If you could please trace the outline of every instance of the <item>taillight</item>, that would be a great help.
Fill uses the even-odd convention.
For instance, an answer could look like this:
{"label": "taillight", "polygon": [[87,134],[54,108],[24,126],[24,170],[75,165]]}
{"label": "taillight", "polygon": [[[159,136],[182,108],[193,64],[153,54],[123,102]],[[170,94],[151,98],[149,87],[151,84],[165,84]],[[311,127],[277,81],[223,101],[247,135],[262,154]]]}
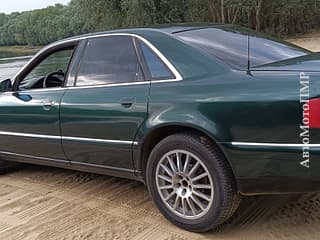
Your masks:
{"label": "taillight", "polygon": [[[309,128],[320,128],[320,98],[315,98],[317,99],[311,99],[308,101],[309,107],[308,111],[309,115]],[[305,109],[304,112],[304,114],[307,114],[307,109]]]}

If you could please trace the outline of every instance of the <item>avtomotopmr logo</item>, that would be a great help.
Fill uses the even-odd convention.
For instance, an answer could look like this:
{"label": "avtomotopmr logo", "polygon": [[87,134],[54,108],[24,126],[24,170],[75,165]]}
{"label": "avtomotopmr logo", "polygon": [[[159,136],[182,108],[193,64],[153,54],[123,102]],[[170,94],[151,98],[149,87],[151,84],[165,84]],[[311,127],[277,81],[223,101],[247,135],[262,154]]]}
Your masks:
{"label": "avtomotopmr logo", "polygon": [[301,133],[300,132],[300,137],[302,141],[303,146],[302,151],[302,161],[299,163],[303,166],[310,169],[310,154],[309,150],[310,138],[310,118],[311,120],[310,111],[310,103],[309,99],[310,95],[310,77],[303,72],[301,72],[300,75],[300,102],[302,105],[302,112],[303,114],[302,125],[300,125]]}

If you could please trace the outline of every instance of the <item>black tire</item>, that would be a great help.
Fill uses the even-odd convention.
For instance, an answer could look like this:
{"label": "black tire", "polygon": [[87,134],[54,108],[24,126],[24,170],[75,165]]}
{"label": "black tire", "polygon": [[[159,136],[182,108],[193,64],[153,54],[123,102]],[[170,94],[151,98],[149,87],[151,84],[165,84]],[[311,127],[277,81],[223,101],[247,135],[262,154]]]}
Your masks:
{"label": "black tire", "polygon": [[[215,229],[231,217],[237,209],[240,203],[240,196],[237,191],[236,185],[232,171],[227,161],[222,153],[216,145],[212,141],[205,137],[200,135],[188,133],[178,133],[170,136],[164,139],[155,146],[149,157],[146,170],[146,180],[148,188],[153,200],[158,208],[169,221],[181,228],[194,232],[206,232]],[[214,195],[212,195],[213,202],[206,208],[208,209],[205,215],[201,216],[197,219],[186,219],[173,212],[166,204],[159,192],[164,190],[158,190],[156,176],[158,163],[167,154],[177,149],[189,152],[200,159],[207,169],[213,182]],[[188,200],[179,200],[183,202]],[[190,203],[189,208],[191,212]],[[176,199],[178,194],[176,194]]]}

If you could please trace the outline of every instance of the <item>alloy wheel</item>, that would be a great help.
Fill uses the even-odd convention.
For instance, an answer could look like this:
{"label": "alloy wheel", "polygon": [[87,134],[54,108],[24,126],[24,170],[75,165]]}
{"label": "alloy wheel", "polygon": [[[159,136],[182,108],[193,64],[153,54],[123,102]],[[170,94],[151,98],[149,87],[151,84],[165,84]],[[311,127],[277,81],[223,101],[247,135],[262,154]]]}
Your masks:
{"label": "alloy wheel", "polygon": [[156,172],[156,182],[157,188],[163,202],[171,212],[180,217],[186,219],[197,219],[205,215],[212,206],[214,197],[214,188],[212,178],[208,170],[200,158],[188,151],[182,150],[175,150],[167,153],[161,158],[157,165]]}

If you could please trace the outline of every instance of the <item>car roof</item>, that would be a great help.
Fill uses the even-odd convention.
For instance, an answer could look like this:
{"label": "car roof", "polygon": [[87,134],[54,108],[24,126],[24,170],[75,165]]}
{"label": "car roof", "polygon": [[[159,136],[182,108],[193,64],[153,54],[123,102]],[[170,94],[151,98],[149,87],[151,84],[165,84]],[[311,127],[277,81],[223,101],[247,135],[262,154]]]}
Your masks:
{"label": "car roof", "polygon": [[83,38],[88,38],[101,35],[117,33],[127,33],[140,35],[144,32],[162,32],[167,34],[171,34],[205,28],[232,28],[236,30],[240,28],[234,25],[224,24],[160,24],[158,25],[153,25],[141,27],[137,27],[127,28],[97,32],[80,35],[75,36],[57,41],[59,42],[69,40],[75,40]]}

